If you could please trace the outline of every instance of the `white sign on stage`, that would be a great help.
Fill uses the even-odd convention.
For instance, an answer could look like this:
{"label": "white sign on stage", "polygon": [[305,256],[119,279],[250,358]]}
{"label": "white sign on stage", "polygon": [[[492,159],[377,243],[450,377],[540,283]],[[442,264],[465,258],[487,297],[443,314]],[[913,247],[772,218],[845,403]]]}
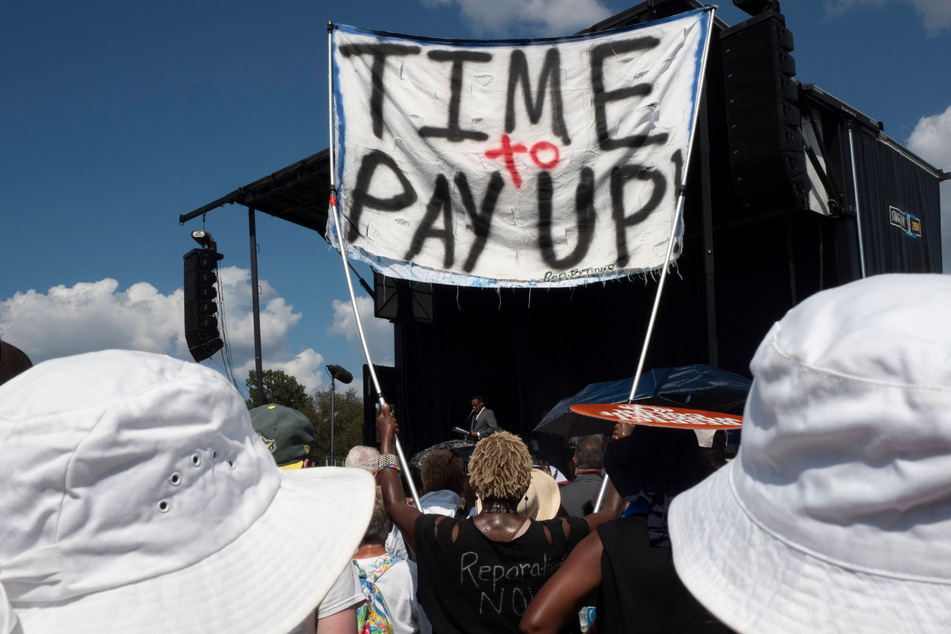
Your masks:
{"label": "white sign on stage", "polygon": [[[702,9],[666,19],[603,33],[545,40],[469,41],[416,38],[335,25],[332,30],[334,174],[342,236],[349,256],[366,262],[387,276],[437,283],[482,286],[563,286],[599,281],[655,269],[663,265],[691,143],[712,10]],[[327,239],[338,244],[332,214]]]}

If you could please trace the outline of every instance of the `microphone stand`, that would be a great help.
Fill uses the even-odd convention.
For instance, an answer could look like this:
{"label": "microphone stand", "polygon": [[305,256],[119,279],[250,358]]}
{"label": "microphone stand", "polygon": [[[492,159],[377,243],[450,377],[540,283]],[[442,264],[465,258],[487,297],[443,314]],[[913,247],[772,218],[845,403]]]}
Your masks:
{"label": "microphone stand", "polygon": [[331,421],[330,442],[331,460],[332,466],[336,466],[335,459],[334,438],[335,434],[334,430],[335,426],[335,377],[331,373],[331,386],[330,390],[331,394]]}

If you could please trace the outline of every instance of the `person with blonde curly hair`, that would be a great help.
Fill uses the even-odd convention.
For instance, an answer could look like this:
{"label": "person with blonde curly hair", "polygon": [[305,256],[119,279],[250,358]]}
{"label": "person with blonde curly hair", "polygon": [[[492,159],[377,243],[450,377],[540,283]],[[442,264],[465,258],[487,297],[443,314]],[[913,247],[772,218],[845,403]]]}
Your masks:
{"label": "person with blonde curly hair", "polygon": [[531,483],[532,463],[528,449],[518,437],[501,430],[479,441],[469,461],[469,483],[481,501],[481,512],[470,518],[460,519],[425,513],[407,505],[394,452],[397,422],[385,405],[376,423],[381,439],[380,467],[377,475],[388,514],[417,554],[419,588],[417,597],[436,632],[503,632],[518,631],[519,620],[536,592],[561,565],[573,547],[596,526],[617,517],[623,501],[611,487],[603,511],[583,518],[560,518],[544,521],[536,521],[519,515],[516,508]]}
{"label": "person with blonde curly hair", "polygon": [[470,483],[479,498],[484,500],[489,499],[504,500],[513,498],[518,500],[525,494],[531,481],[532,460],[527,448],[519,438],[508,432],[500,431],[478,443],[472,453],[469,471]]}

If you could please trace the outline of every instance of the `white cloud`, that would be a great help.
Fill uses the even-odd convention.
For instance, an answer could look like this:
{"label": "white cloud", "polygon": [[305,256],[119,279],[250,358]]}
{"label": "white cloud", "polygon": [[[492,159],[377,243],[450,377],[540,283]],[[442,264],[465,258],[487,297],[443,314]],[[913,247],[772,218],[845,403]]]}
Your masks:
{"label": "white cloud", "polygon": [[[304,387],[307,394],[312,394],[315,390],[324,387],[324,356],[309,348],[293,357],[282,361],[276,361],[266,358],[262,360],[264,370],[279,370],[296,378]],[[250,370],[254,369],[255,363],[252,355],[251,360],[235,370],[235,374],[243,381],[247,379]]]}
{"label": "white cloud", "polygon": [[825,7],[827,15],[835,17],[845,14],[853,10],[861,10],[866,7],[880,9],[890,2],[902,2],[913,5],[922,18],[924,28],[929,36],[936,37],[943,31],[951,28],[951,3],[947,0],[827,0]]}
{"label": "white cloud", "polygon": [[541,36],[567,35],[592,25],[612,15],[612,11],[598,0],[423,0],[423,4],[430,7],[458,5],[463,16],[469,20],[475,32],[482,35],[502,36],[516,31]]}
{"label": "white cloud", "polygon": [[[942,113],[921,118],[905,144],[910,150],[936,167],[945,171],[951,171],[951,105]],[[940,184],[942,217],[942,244],[944,272],[951,273],[951,181],[946,181]]]}
{"label": "white cloud", "polygon": [[[324,386],[324,356],[309,347],[295,355],[289,353],[289,334],[302,318],[302,314],[294,312],[294,306],[287,303],[267,281],[258,279],[259,293],[261,344],[263,354],[262,363],[264,370],[280,370],[295,377],[309,393]],[[225,302],[225,332],[232,350],[232,359],[249,359],[244,364],[235,368],[235,373],[243,390],[249,371],[255,367],[254,358],[253,320],[250,270],[231,266],[219,269],[219,282]]]}
{"label": "white cloud", "polygon": [[[231,266],[219,270],[219,282],[224,300],[225,330],[232,349],[232,356],[239,359],[254,358],[252,300],[249,270]],[[293,312],[293,306],[289,304],[264,280],[259,280],[260,293],[259,298],[262,351],[283,351],[288,349],[288,333],[301,320],[302,314]],[[287,358],[281,357],[275,361],[285,361]]]}
{"label": "white cloud", "polygon": [[937,167],[944,169],[951,169],[951,105],[943,113],[922,117],[916,125],[907,142],[908,148]]}
{"label": "white cloud", "polygon": [[[44,293],[33,290],[15,293],[13,297],[0,302],[0,336],[25,352],[35,364],[48,359],[110,348],[150,351],[190,360],[184,336],[183,290],[179,289],[165,296],[149,283],[139,282],[120,292],[117,280],[108,278],[95,282],[78,283],[71,287],[55,286]],[[309,348],[295,354],[289,352],[288,335],[302,317],[265,280],[258,280],[261,291],[261,332],[264,368],[280,369],[297,377],[309,392],[323,385],[323,355]],[[249,369],[254,367],[253,320],[249,270],[225,266],[219,270],[219,294],[224,300],[224,330],[230,344],[232,360],[252,360],[235,369],[238,382],[242,390]]]}
{"label": "white cloud", "polygon": [[164,296],[149,284],[141,281],[123,292],[117,292],[118,281],[108,278],[97,282],[78,283],[72,287],[61,285],[50,288],[45,295],[34,290],[15,293],[13,297],[0,303],[0,335],[21,349],[36,363],[51,358],[110,348],[132,349],[180,355],[186,353],[182,323],[183,292],[179,290]]}
{"label": "white cloud", "polygon": [[[393,345],[393,326],[389,321],[374,317],[374,301],[367,297],[361,296],[356,298],[361,322],[363,326],[371,359],[375,365],[393,365],[394,361]],[[332,303],[334,314],[334,321],[327,329],[327,336],[343,336],[351,345],[361,358],[364,357],[363,349],[358,330],[351,301],[335,299]]]}

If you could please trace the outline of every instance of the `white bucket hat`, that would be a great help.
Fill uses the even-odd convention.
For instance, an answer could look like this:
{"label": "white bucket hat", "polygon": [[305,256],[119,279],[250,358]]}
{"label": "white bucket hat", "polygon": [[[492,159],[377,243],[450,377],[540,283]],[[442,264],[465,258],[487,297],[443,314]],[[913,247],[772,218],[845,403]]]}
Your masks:
{"label": "white bucket hat", "polygon": [[249,632],[287,632],[313,612],[349,561],[367,526],[374,500],[374,480],[362,470],[328,468],[280,471],[253,429],[244,401],[223,376],[207,367],[145,352],[105,351],[43,362],[0,387],[0,621],[4,632]]}
{"label": "white bucket hat", "polygon": [[669,525],[677,573],[694,596],[727,625],[740,632],[951,632],[951,276],[921,275],[881,275],[814,295],[792,310],[770,330],[750,365],[755,378],[744,415],[743,440],[737,459],[671,502]]}

